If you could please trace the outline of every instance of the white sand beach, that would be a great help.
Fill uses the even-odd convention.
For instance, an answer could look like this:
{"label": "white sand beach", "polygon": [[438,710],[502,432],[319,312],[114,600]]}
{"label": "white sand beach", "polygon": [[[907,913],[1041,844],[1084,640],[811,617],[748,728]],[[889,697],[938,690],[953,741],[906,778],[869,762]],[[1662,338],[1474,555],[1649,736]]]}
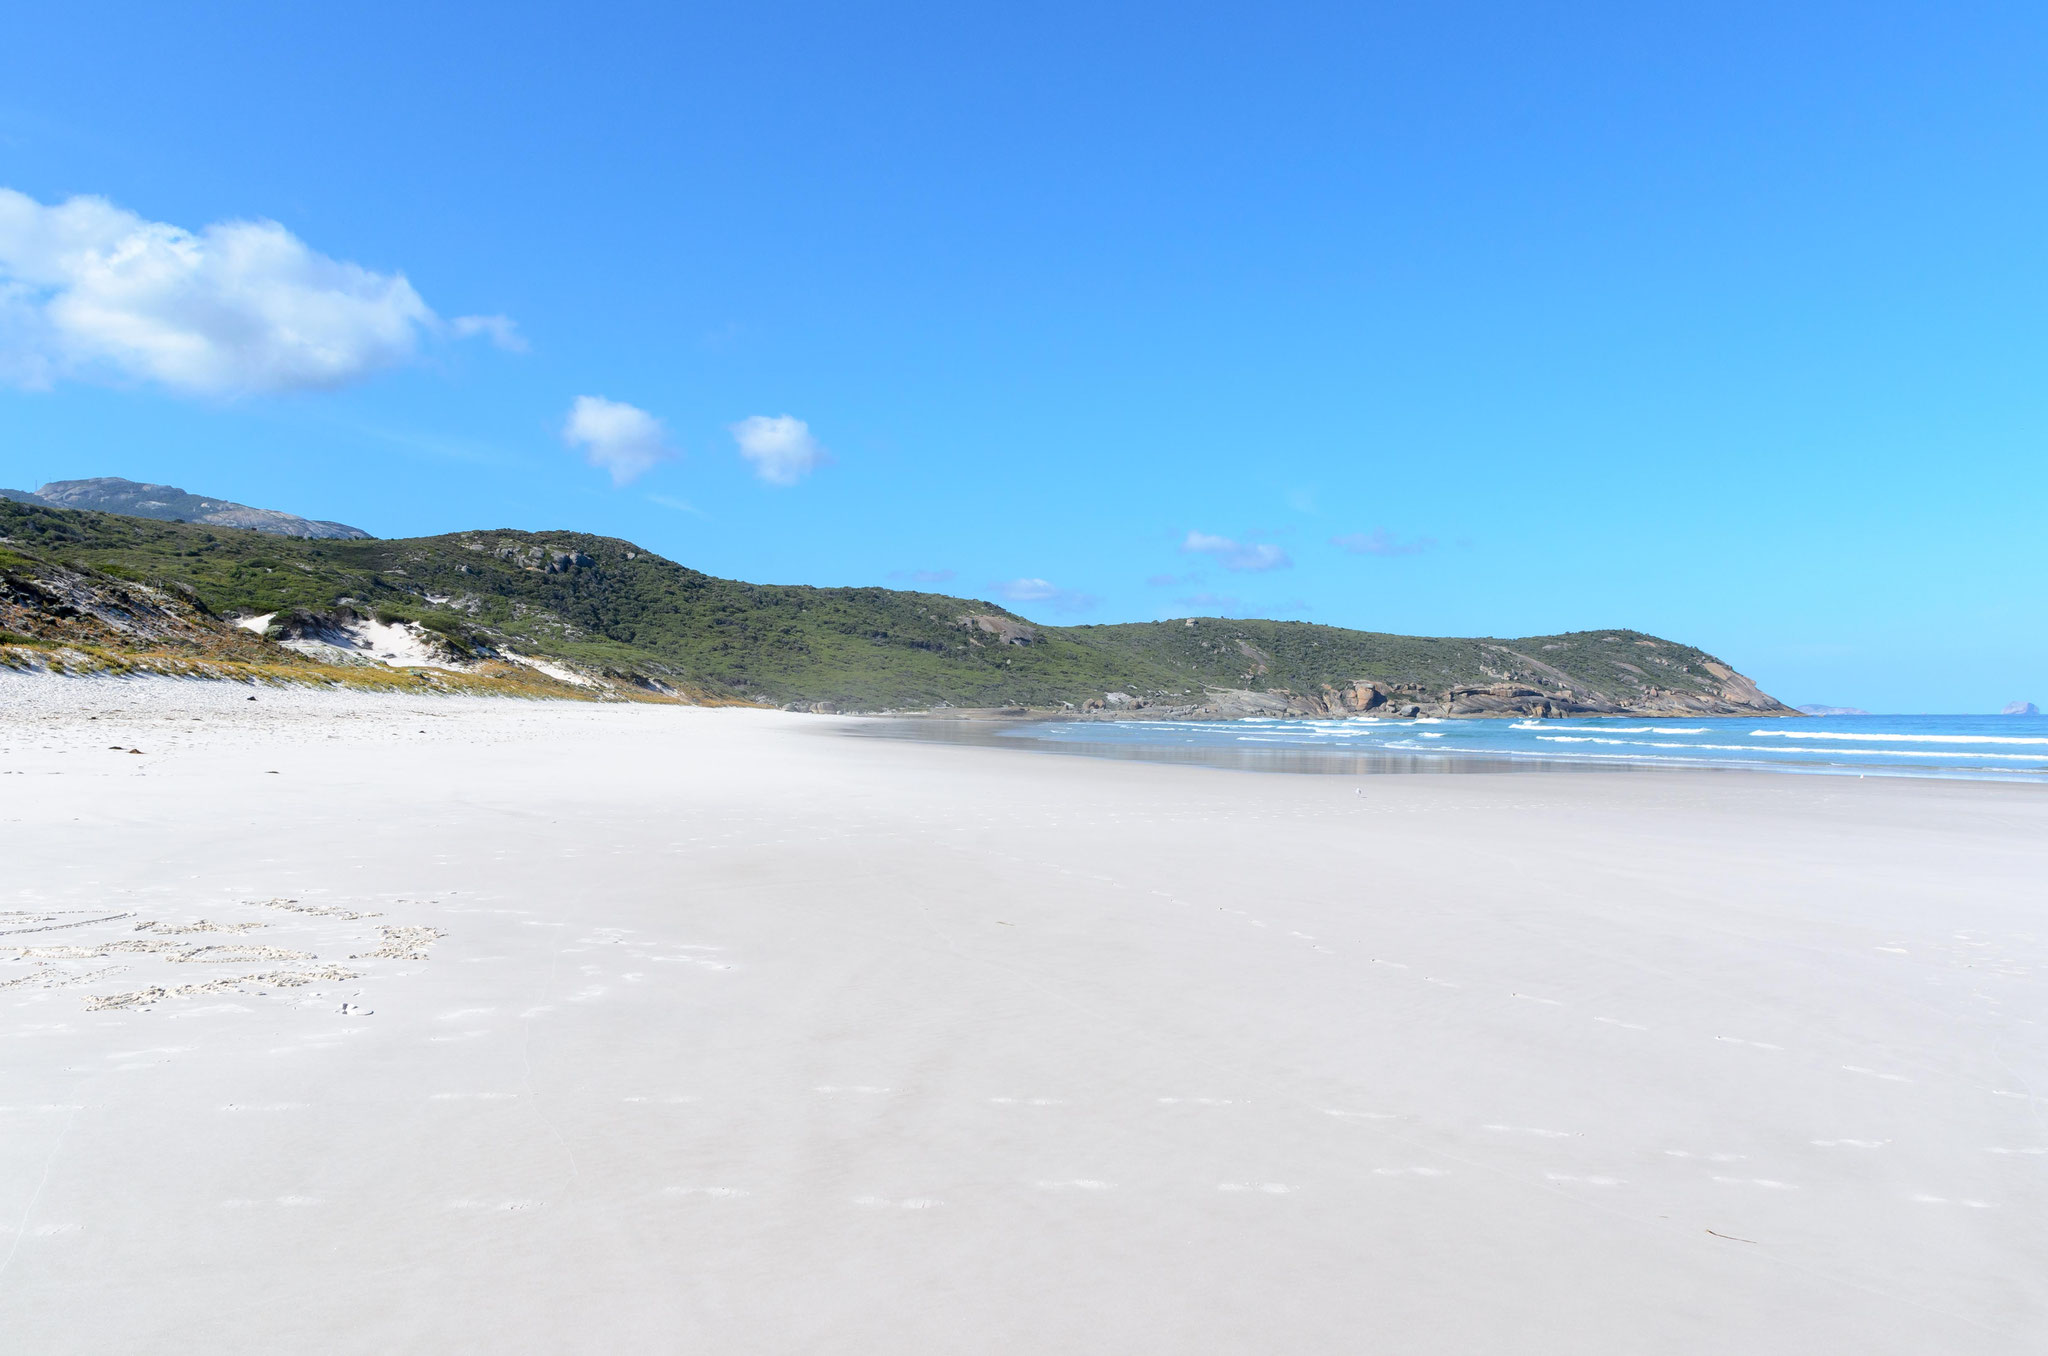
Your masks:
{"label": "white sand beach", "polygon": [[2048,1350],[2048,790],[2035,786],[1700,771],[1341,777],[1269,775],[842,736],[838,719],[764,712],[297,692],[219,684],[0,677],[0,1348],[23,1352],[1299,1353],[2018,1353]]}

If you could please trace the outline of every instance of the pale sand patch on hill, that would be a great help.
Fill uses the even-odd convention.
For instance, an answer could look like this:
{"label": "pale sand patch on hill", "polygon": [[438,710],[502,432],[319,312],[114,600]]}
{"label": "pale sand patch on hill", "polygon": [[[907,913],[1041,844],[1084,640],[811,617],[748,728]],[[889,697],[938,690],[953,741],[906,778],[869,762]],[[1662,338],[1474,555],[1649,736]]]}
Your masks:
{"label": "pale sand patch on hill", "polygon": [[1221,1353],[2025,1353],[2048,1346],[2048,925],[2048,796],[2036,787],[1691,773],[1296,778],[835,736],[833,721],[770,712],[395,696],[0,676],[0,1333],[21,1350]]}

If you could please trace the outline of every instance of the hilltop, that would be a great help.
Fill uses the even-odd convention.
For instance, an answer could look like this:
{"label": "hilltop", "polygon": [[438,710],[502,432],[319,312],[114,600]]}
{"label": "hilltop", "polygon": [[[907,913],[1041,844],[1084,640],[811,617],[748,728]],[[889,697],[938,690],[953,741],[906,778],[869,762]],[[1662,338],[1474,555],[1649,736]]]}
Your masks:
{"label": "hilltop", "polygon": [[449,673],[498,671],[510,664],[593,690],[853,711],[1008,708],[1125,716],[1342,715],[1793,714],[1728,665],[1691,646],[1624,629],[1505,639],[1404,637],[1297,622],[1208,618],[1098,626],[1044,627],[986,600],[881,588],[760,585],[713,577],[617,539],[572,532],[476,531],[397,540],[302,538],[0,501],[0,625],[42,649],[85,640],[120,648],[125,627],[146,629],[149,597],[181,610],[182,632],[145,638],[155,647],[257,646],[275,663],[374,661],[382,654]]}
{"label": "hilltop", "polygon": [[92,510],[160,520],[237,528],[284,536],[319,539],[367,539],[371,534],[352,526],[195,495],[177,487],[135,482],[115,476],[47,483],[34,492],[0,489],[0,499],[64,509]]}

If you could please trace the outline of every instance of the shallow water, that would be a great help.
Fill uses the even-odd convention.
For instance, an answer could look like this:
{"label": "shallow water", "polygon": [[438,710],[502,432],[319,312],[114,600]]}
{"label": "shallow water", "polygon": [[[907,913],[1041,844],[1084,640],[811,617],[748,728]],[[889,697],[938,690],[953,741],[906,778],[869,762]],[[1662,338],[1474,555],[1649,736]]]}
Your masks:
{"label": "shallow water", "polygon": [[950,721],[889,722],[872,733],[1040,748],[1052,751],[1274,771],[1329,773],[1433,772],[1690,767],[2048,782],[2048,717],[1926,715],[1811,718],[1577,719],[1544,720],[1390,719],[1183,721],[1035,721],[999,725]]}

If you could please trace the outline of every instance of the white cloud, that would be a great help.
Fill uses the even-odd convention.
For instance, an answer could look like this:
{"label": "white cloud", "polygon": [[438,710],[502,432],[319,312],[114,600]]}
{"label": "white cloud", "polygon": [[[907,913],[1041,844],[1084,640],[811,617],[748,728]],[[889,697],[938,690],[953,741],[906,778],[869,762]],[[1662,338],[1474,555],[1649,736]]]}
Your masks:
{"label": "white cloud", "polygon": [[151,382],[183,394],[226,396],[340,386],[412,358],[424,333],[487,334],[502,346],[518,347],[517,331],[504,317],[466,317],[443,323],[401,273],[381,273],[317,253],[276,221],[227,221],[193,231],[143,218],[98,197],[75,197],[50,207],[14,190],[0,189],[0,379],[37,390],[66,379]]}
{"label": "white cloud", "polygon": [[1081,612],[1094,608],[1101,600],[1084,592],[1062,588],[1043,578],[1025,577],[994,583],[989,586],[996,596],[1008,602],[1023,603],[1045,603],[1057,611],[1065,613]]}
{"label": "white cloud", "polygon": [[743,456],[753,464],[756,475],[767,483],[780,486],[793,485],[819,467],[830,462],[830,454],[812,435],[805,421],[786,415],[772,417],[755,415],[728,426]]}
{"label": "white cloud", "polygon": [[663,423],[647,411],[626,403],[588,395],[575,398],[561,435],[569,446],[580,449],[591,465],[608,471],[615,486],[626,485],[673,455]]}
{"label": "white cloud", "polygon": [[1262,572],[1292,566],[1292,561],[1281,547],[1268,543],[1241,543],[1235,540],[1191,530],[1180,548],[1185,552],[1210,555],[1227,569],[1234,571]]}

